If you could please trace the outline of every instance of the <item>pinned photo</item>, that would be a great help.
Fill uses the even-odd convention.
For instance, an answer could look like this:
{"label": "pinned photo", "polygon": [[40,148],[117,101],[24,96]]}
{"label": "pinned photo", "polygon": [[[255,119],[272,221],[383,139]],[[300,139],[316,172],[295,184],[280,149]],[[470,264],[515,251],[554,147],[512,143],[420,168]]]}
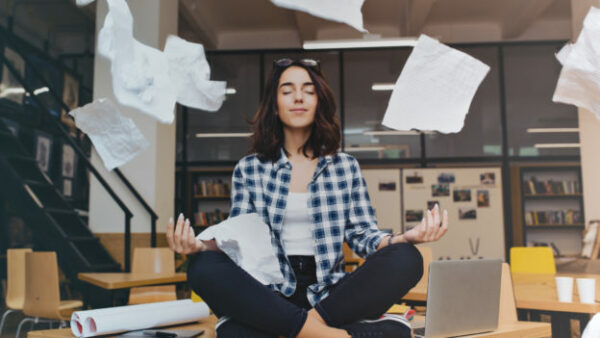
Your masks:
{"label": "pinned photo", "polygon": [[489,207],[490,203],[489,198],[489,191],[485,190],[478,190],[477,193],[477,206],[480,207]]}
{"label": "pinned photo", "polygon": [[468,207],[466,208],[459,208],[459,219],[462,220],[472,219],[476,219],[477,217],[476,209],[472,207]]}
{"label": "pinned photo", "polygon": [[378,189],[379,187],[379,191],[396,191],[396,182],[379,182]]}
{"label": "pinned photo", "polygon": [[422,184],[423,182],[423,177],[418,175],[418,173],[416,172],[411,176],[406,176],[406,183],[409,184]]}
{"label": "pinned photo", "polygon": [[428,210],[432,210],[435,206],[437,203],[439,206],[439,202],[437,201],[427,201],[427,208]]}
{"label": "pinned photo", "polygon": [[454,190],[453,193],[453,198],[454,202],[462,202],[471,201],[471,190],[467,189],[462,189],[464,190]]}
{"label": "pinned photo", "polygon": [[481,184],[492,185],[496,184],[495,183],[495,173],[488,173],[490,172],[486,173],[480,174],[480,180]]}
{"label": "pinned photo", "polygon": [[421,210],[406,210],[405,221],[408,222],[420,222],[423,218],[423,211]]}
{"label": "pinned photo", "polygon": [[432,196],[436,197],[437,196],[449,196],[450,194],[450,190],[448,182],[443,184],[436,184],[432,185]]}
{"label": "pinned photo", "polygon": [[438,183],[455,183],[455,175],[452,173],[441,173],[438,177]]}

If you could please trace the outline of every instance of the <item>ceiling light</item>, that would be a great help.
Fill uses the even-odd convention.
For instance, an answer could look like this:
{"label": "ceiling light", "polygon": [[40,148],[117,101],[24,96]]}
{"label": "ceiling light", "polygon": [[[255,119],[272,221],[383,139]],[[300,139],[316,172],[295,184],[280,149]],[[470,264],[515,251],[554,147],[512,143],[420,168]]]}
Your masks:
{"label": "ceiling light", "polygon": [[24,88],[20,87],[10,87],[5,89],[0,92],[0,98],[2,98],[6,97],[10,95],[14,95],[23,94],[26,92]]}
{"label": "ceiling light", "polygon": [[228,95],[233,95],[237,93],[236,89],[232,87],[230,88],[226,88],[225,94]]}
{"label": "ceiling light", "polygon": [[374,91],[392,91],[394,88],[395,84],[393,83],[373,83],[371,88],[373,92]]}
{"label": "ceiling light", "polygon": [[49,92],[49,88],[47,87],[40,87],[42,88],[35,89],[33,92],[34,95],[38,95],[44,93]]}
{"label": "ceiling light", "polygon": [[550,143],[546,144],[535,144],[534,147],[539,149],[544,148],[580,148],[580,144],[578,143],[557,143],[553,144]]}
{"label": "ceiling light", "polygon": [[360,48],[371,48],[394,47],[410,47],[415,46],[417,42],[417,38],[413,37],[408,37],[404,38],[390,38],[368,39],[359,39],[337,40],[317,40],[305,41],[303,44],[303,48],[308,50],[321,49],[337,49]]}
{"label": "ceiling light", "polygon": [[577,133],[579,132],[579,128],[528,128],[526,133]]}
{"label": "ceiling light", "polygon": [[363,135],[380,136],[392,136],[413,135],[420,135],[421,133],[428,134],[435,134],[435,132],[431,131],[417,131],[413,130],[405,131],[389,130],[385,130],[383,131],[366,131],[362,133]]}
{"label": "ceiling light", "polygon": [[248,137],[252,135],[252,133],[197,133],[195,138],[243,138]]}

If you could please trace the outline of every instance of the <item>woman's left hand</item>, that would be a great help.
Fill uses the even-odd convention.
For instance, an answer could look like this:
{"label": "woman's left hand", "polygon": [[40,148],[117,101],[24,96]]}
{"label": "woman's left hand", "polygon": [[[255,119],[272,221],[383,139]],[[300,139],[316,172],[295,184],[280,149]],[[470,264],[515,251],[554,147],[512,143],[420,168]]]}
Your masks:
{"label": "woman's left hand", "polygon": [[402,235],[403,239],[410,243],[416,244],[428,242],[434,242],[440,239],[448,230],[448,215],[447,210],[443,210],[443,216],[440,217],[439,205],[437,203],[432,210],[427,210],[427,214],[423,219],[420,224],[407,231]]}

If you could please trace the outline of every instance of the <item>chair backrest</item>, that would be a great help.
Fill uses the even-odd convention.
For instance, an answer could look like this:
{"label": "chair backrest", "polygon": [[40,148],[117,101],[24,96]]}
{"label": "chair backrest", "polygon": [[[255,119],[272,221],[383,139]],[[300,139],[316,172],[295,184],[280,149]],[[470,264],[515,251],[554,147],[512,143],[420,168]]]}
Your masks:
{"label": "chair backrest", "polygon": [[[163,247],[159,248],[134,248],[132,267],[132,273],[175,273],[175,268],[174,253],[168,248]],[[138,304],[176,300],[176,289],[174,285],[166,285],[164,286],[156,286],[132,288],[129,295],[129,304]]]}
{"label": "chair backrest", "polygon": [[509,265],[506,263],[502,263],[501,288],[500,297],[499,320],[498,325],[501,326],[504,324],[514,323],[518,321],[515,297],[513,285],[512,278]]}
{"label": "chair backrest", "polygon": [[25,284],[26,280],[25,257],[27,252],[33,252],[29,247],[24,249],[7,249],[7,282],[6,305],[9,309],[18,310],[22,310],[25,302]]}
{"label": "chair backrest", "polygon": [[433,259],[433,255],[431,247],[419,245],[417,248],[421,254],[423,259],[423,275],[421,279],[415,287],[414,289],[423,290],[427,290],[428,284],[429,265]]}
{"label": "chair backrest", "polygon": [[58,319],[58,311],[60,304],[59,273],[58,272],[57,257],[55,252],[28,252],[25,258],[26,282],[26,293],[23,311],[25,315],[33,317],[40,317],[54,319]]}
{"label": "chair backrest", "polygon": [[514,273],[527,273],[550,274],[556,274],[556,268],[553,253],[551,247],[513,247],[510,251],[510,261],[511,271]]}

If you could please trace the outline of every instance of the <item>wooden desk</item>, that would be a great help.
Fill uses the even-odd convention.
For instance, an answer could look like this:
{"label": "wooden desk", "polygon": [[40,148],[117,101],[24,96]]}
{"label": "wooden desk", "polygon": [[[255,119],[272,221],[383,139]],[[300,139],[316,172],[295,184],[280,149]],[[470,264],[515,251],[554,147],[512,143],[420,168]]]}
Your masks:
{"label": "wooden desk", "polygon": [[[128,289],[134,287],[138,287],[168,284],[182,283],[187,281],[187,277],[186,273],[157,274],[139,273],[79,273],[77,278],[89,284],[84,295],[84,307],[100,308],[121,305],[127,302]],[[115,297],[115,293],[120,293],[119,297],[116,297],[119,301],[115,301]]]}
{"label": "wooden desk", "polygon": [[83,281],[107,290],[123,289],[128,288],[146,286],[165,284],[169,284],[185,282],[188,279],[186,273],[161,274],[123,273],[79,273],[78,278]]}
{"label": "wooden desk", "polygon": [[[594,314],[600,312],[600,303],[592,304],[580,304],[576,284],[574,281],[573,290],[574,294],[572,303],[565,303],[559,302],[556,291],[555,276],[568,276],[576,278],[594,278],[597,280],[596,285],[596,294],[597,302],[600,295],[600,275],[588,274],[559,274],[555,275],[547,274],[519,274],[512,274],[514,292],[515,292],[516,305],[519,310],[533,311],[533,317],[538,318],[540,313],[547,313],[551,315],[552,319],[552,328],[555,336],[562,337],[570,331],[570,318],[579,319],[582,331],[587,323],[590,314]],[[424,287],[418,288],[411,289],[403,299],[407,301],[420,302],[426,302],[427,295],[427,291]],[[521,319],[526,319],[521,315]]]}
{"label": "wooden desk", "polygon": [[[216,338],[216,333],[214,328],[218,319],[214,315],[210,315],[207,319],[194,323],[183,325],[169,327],[169,329],[204,329],[205,333],[198,337],[205,338]],[[43,330],[29,331],[27,338],[73,338],[74,336],[70,328],[64,329],[57,329]],[[109,336],[101,336],[104,337],[111,337]]]}
{"label": "wooden desk", "polygon": [[[460,337],[474,337],[497,338],[514,338],[512,337],[534,338],[551,337],[551,325],[548,323],[535,322],[519,321],[517,322],[499,324],[499,327],[495,331],[485,333],[462,336]],[[417,322],[425,322],[425,316],[415,316],[414,321]]]}

